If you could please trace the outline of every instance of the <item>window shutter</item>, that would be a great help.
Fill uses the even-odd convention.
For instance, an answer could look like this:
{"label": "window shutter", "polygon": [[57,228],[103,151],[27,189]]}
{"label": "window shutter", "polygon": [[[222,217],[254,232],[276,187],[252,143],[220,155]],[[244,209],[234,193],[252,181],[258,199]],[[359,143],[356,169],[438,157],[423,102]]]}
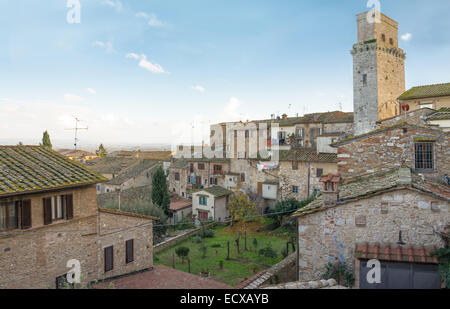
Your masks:
{"label": "window shutter", "polygon": [[21,213],[21,229],[28,229],[32,227],[31,212],[31,200],[24,200],[23,202],[22,200]]}
{"label": "window shutter", "polygon": [[126,263],[130,263],[134,261],[134,240],[132,239],[126,241]]}
{"label": "window shutter", "polygon": [[66,198],[66,219],[69,220],[73,219],[73,195],[67,195]]}
{"label": "window shutter", "polygon": [[113,246],[111,246],[104,249],[104,260],[105,272],[111,271],[113,268]]}
{"label": "window shutter", "polygon": [[43,201],[43,205],[44,221],[44,225],[47,225],[52,223],[51,204],[51,198],[44,198]]}

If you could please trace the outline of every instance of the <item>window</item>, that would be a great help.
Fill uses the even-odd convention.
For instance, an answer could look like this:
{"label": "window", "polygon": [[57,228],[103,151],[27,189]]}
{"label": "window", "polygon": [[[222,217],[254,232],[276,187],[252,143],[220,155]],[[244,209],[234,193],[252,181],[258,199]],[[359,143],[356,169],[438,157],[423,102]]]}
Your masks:
{"label": "window", "polygon": [[101,191],[101,185],[99,184],[97,184],[97,192],[100,193]]}
{"label": "window", "polygon": [[385,34],[382,34],[382,41],[385,42],[386,41],[386,37]]}
{"label": "window", "polygon": [[242,173],[240,174],[241,182],[245,182],[246,177],[245,179],[245,173]]}
{"label": "window", "polygon": [[222,166],[220,165],[214,165],[213,170],[214,168],[214,173],[219,174],[223,173],[222,172]]}
{"label": "window", "polygon": [[367,85],[367,74],[363,74],[363,84],[364,86]]}
{"label": "window", "polygon": [[434,146],[432,142],[421,142],[419,143],[415,143],[415,167],[416,169],[427,170],[431,170],[434,168],[433,165],[433,146]]}
{"label": "window", "polygon": [[132,239],[126,241],[126,262],[127,264],[133,262],[134,260],[134,240]]}
{"label": "window", "polygon": [[292,170],[298,170],[298,161],[292,161]]}
{"label": "window", "polygon": [[247,129],[245,132],[245,138],[249,138],[249,132]]}
{"label": "window", "polygon": [[114,261],[113,260],[113,246],[108,247],[104,248],[104,268],[105,272],[107,272],[113,270]]}
{"label": "window", "polygon": [[218,181],[217,183],[217,178],[210,178],[210,184],[213,185],[217,185]]}
{"label": "window", "polygon": [[205,164],[203,163],[198,163],[198,169],[200,170],[204,170],[205,168]]}
{"label": "window", "polygon": [[190,172],[193,173],[194,171],[194,165],[192,162],[190,165]]}
{"label": "window", "polygon": [[316,177],[321,177],[323,174],[323,169],[321,168],[317,168],[316,171]]}
{"label": "window", "polygon": [[60,196],[47,197],[43,199],[43,204],[44,212],[43,210],[44,218],[44,225],[50,224],[54,221],[65,219],[68,220],[73,219],[73,195],[64,195]]}
{"label": "window", "polygon": [[391,38],[390,37],[389,42],[392,46],[394,43],[393,39]]}
{"label": "window", "polygon": [[180,180],[180,175],[177,171],[177,173],[175,173],[175,180],[178,181]]}
{"label": "window", "polygon": [[433,103],[421,103],[420,106],[421,109],[426,108],[432,109],[434,108]]}
{"label": "window", "polygon": [[297,194],[298,194],[298,186],[292,186],[292,193]]}
{"label": "window", "polygon": [[0,206],[0,229],[3,230],[8,230],[17,229],[18,227],[18,207],[17,203],[13,202],[9,202],[7,203],[1,203]]}
{"label": "window", "polygon": [[203,196],[200,196],[199,199],[199,204],[202,205],[206,206],[207,204],[207,197]]}

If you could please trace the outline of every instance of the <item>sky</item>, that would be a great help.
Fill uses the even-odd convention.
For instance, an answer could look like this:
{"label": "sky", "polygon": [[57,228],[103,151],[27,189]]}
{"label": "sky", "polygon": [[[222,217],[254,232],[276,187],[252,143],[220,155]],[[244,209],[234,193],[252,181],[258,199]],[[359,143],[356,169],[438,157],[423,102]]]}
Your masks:
{"label": "sky", "polygon": [[[207,139],[210,124],[227,121],[268,118],[273,114],[294,116],[298,114],[339,110],[353,111],[352,70],[352,57],[349,52],[356,41],[356,14],[369,10],[366,0],[315,1],[291,0],[60,0],[0,0],[0,141],[38,143],[44,130],[48,130],[53,141],[72,141],[75,116],[82,120],[79,125],[90,128],[79,132],[79,147],[90,144],[114,144],[185,143]],[[399,22],[400,47],[406,51],[406,86],[449,82],[450,25],[448,0],[380,0],[381,11]],[[79,24],[72,7],[67,7],[68,2],[80,2]]]}

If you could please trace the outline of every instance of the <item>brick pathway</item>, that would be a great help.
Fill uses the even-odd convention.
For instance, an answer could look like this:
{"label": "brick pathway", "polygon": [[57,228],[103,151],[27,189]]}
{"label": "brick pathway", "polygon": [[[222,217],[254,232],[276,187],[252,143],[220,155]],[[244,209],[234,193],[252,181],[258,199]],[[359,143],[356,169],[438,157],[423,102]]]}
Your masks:
{"label": "brick pathway", "polygon": [[102,289],[109,288],[112,282],[114,288],[119,289],[231,289],[232,287],[220,282],[198,276],[177,270],[164,266],[155,266],[154,269],[145,272],[110,280],[97,284],[96,288]]}

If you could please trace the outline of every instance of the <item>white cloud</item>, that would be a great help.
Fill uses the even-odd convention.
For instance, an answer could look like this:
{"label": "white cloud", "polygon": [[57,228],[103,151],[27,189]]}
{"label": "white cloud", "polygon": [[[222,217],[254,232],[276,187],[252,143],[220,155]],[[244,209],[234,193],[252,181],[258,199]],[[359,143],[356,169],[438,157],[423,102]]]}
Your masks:
{"label": "white cloud", "polygon": [[199,85],[194,85],[196,86],[192,86],[191,89],[192,89],[199,92],[203,93],[207,90],[205,88]]}
{"label": "white cloud", "polygon": [[148,18],[150,17],[147,13],[143,12],[139,12],[135,14],[136,17],[141,18]]}
{"label": "white cloud", "polygon": [[111,7],[116,8],[117,11],[121,11],[123,9],[123,5],[122,5],[121,1],[117,0],[104,0],[103,3]]}
{"label": "white cloud", "polygon": [[148,20],[148,25],[152,27],[159,27],[163,26],[163,22],[162,21],[158,19],[157,15],[153,13],[149,14],[144,12],[140,12],[134,15],[139,18],[143,18]]}
{"label": "white cloud", "polygon": [[83,102],[84,100],[82,97],[72,94],[67,93],[69,94],[64,94],[64,99],[69,102]]}
{"label": "white cloud", "polygon": [[404,41],[408,41],[412,39],[412,34],[410,33],[405,33],[405,34],[401,36],[401,39]]}
{"label": "white cloud", "polygon": [[139,60],[139,61],[138,65],[143,68],[150,72],[158,74],[165,73],[167,73],[162,66],[156,63],[153,63],[147,60],[147,56],[144,54],[139,55],[134,53],[128,53],[127,55],[126,53],[126,58],[130,58],[134,59]]}
{"label": "white cloud", "polygon": [[91,88],[86,88],[86,91],[90,93],[95,95],[97,93],[96,90],[95,90]]}
{"label": "white cloud", "polygon": [[113,47],[112,43],[110,42],[95,41],[92,45],[95,47],[98,47],[102,48],[106,50],[106,52],[112,52],[114,50]]}
{"label": "white cloud", "polygon": [[156,14],[151,14],[149,18],[148,25],[154,27],[159,27],[163,25],[163,23],[157,18]]}
{"label": "white cloud", "polygon": [[231,97],[228,103],[224,109],[223,116],[222,118],[226,119],[230,119],[227,121],[236,121],[243,120],[243,114],[238,112],[239,109],[241,105],[241,103],[239,99],[235,97]]}

